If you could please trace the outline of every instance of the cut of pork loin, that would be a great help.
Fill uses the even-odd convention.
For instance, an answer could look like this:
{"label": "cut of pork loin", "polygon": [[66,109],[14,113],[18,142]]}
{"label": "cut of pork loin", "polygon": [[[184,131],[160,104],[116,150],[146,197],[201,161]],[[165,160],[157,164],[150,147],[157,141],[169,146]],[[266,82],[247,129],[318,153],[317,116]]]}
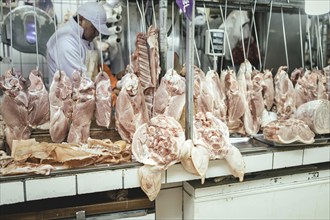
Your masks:
{"label": "cut of pork loin", "polygon": [[95,80],[95,105],[96,103],[95,112],[95,117],[97,125],[108,128],[110,127],[112,111],[111,104],[111,95],[112,91],[110,78],[106,72],[101,71],[96,75]]}
{"label": "cut of pork loin", "polygon": [[311,130],[317,134],[326,134],[330,133],[330,101],[328,100],[322,99],[324,100],[314,100],[303,104],[298,107],[295,113],[294,118],[304,121],[311,129]]}
{"label": "cut of pork loin", "polygon": [[[30,85],[28,88],[28,97],[29,125],[33,128],[49,129],[50,111],[49,100],[49,96],[48,91],[47,91],[43,81],[43,77],[42,73],[38,70],[37,71],[36,69],[31,71],[30,76],[29,74]],[[47,125],[44,124],[47,123]]]}
{"label": "cut of pork loin", "polygon": [[314,132],[310,129],[306,123],[300,120],[292,118],[284,120],[279,120],[271,122],[266,125],[263,130],[263,134],[265,139],[271,141],[282,144],[290,144],[296,142],[301,142],[306,144],[310,144],[314,142],[314,136],[315,136]]}
{"label": "cut of pork loin", "polygon": [[64,71],[57,71],[54,75],[52,83],[50,87],[49,95],[50,107],[50,128],[49,130],[51,138],[53,142],[60,142],[64,141],[67,136],[71,122],[73,106],[72,93],[72,86],[71,81]]}
{"label": "cut of pork loin", "polygon": [[185,78],[181,77],[174,69],[169,69],[161,80],[160,86],[158,88],[155,94],[154,107],[153,107],[155,115],[162,114],[173,117],[174,117],[178,122],[182,114],[185,103]]}
{"label": "cut of pork loin", "polygon": [[28,116],[28,97],[25,91],[23,78],[20,72],[16,71],[12,72],[11,68],[5,73],[3,77],[0,81],[0,87],[4,92],[2,101],[1,106],[1,110],[4,122],[6,123],[5,131],[6,141],[10,149],[12,148],[12,141],[14,140],[29,139],[31,132],[29,127]]}
{"label": "cut of pork loin", "polygon": [[70,143],[87,143],[87,140],[90,136],[90,126],[92,118],[94,114],[95,104],[95,91],[93,82],[83,74],[78,71],[74,71],[72,76],[73,84],[73,94],[72,96],[73,100],[73,104],[72,121],[68,135],[67,142]]}

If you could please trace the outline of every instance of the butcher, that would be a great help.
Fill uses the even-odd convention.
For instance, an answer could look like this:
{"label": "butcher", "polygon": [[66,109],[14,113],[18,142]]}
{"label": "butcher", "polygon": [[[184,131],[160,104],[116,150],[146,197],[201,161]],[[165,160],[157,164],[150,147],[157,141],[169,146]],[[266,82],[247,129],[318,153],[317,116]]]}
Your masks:
{"label": "butcher", "polygon": [[107,35],[111,35],[106,24],[107,20],[105,9],[98,2],[87,2],[87,3],[80,5],[77,10],[77,14],[73,16],[51,36],[47,43],[47,59],[50,76],[50,81],[51,83],[55,72],[59,69],[65,72],[72,81],[72,73],[76,70],[81,70],[82,72],[86,72],[87,68],[85,63],[87,51],[90,50],[94,50],[93,39],[100,34]]}

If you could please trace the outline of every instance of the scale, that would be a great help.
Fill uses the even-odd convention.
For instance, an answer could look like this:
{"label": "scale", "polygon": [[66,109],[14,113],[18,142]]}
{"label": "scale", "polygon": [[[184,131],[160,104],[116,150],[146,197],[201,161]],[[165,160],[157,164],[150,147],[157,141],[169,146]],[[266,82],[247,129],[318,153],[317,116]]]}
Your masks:
{"label": "scale", "polygon": [[207,29],[205,33],[205,54],[208,55],[212,56],[213,58],[214,64],[213,62],[214,68],[215,69],[216,69],[218,56],[223,56],[225,55],[224,42],[225,31],[222,29]]}

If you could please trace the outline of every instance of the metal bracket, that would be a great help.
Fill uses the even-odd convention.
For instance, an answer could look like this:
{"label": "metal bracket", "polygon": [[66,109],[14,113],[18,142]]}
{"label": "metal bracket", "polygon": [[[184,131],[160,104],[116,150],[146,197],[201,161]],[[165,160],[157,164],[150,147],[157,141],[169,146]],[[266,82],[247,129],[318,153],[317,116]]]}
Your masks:
{"label": "metal bracket", "polygon": [[86,220],[85,211],[83,210],[76,212],[76,219],[79,220]]}

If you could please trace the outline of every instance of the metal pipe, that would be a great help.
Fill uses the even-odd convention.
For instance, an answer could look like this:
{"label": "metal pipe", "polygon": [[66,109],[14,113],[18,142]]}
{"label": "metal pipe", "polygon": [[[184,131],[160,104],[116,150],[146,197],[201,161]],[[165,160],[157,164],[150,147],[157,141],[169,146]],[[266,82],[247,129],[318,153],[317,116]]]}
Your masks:
{"label": "metal pipe", "polygon": [[160,57],[161,69],[160,79],[165,75],[167,68],[167,6],[168,1],[166,0],[160,0],[159,3],[159,25],[160,35],[159,33],[160,41]]}
{"label": "metal pipe", "polygon": [[[186,19],[187,24],[186,39],[186,77],[185,75],[186,81],[186,95],[185,116],[185,133],[186,139],[193,139],[193,117],[194,113],[193,96],[194,74],[194,43],[195,29],[194,20],[193,18],[191,22],[189,19]],[[195,16],[195,8],[193,4],[192,11],[192,18],[196,17]]]}

